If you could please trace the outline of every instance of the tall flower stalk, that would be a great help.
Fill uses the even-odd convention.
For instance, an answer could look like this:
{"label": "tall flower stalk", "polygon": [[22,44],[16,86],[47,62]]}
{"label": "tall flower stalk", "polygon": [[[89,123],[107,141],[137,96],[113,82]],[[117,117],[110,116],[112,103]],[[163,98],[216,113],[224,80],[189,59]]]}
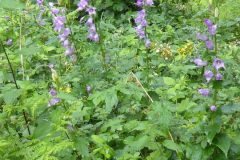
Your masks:
{"label": "tall flower stalk", "polygon": [[[194,63],[199,67],[204,67],[204,69],[205,71],[203,75],[205,78],[208,84],[208,87],[211,81],[215,81],[213,83],[213,92],[212,90],[213,96],[213,101],[211,107],[210,105],[210,110],[214,112],[217,110],[217,94],[220,88],[216,87],[216,83],[221,83],[219,82],[223,80],[223,76],[221,73],[221,69],[225,69],[225,65],[223,61],[219,58],[218,59],[217,36],[217,27],[218,27],[216,23],[214,24],[210,19],[206,19],[205,18],[204,23],[207,27],[208,32],[209,36],[206,35],[201,33],[197,33],[197,39],[201,41],[205,42],[206,48],[210,51],[214,51],[209,53],[214,53],[211,59],[212,63],[211,69],[206,69],[205,66],[206,67],[210,68],[211,67],[206,65],[210,64],[208,62],[203,60],[199,57],[194,60]],[[205,96],[209,96],[211,92],[210,89],[206,89],[202,88],[198,90],[201,95]]]}
{"label": "tall flower stalk", "polygon": [[[99,43],[100,47],[101,45],[101,51],[102,61],[105,71],[106,69],[106,51],[103,43],[103,39],[101,38],[100,37],[97,31],[97,26],[95,25],[94,18],[96,14],[96,8],[92,6],[89,4],[89,0],[80,0],[78,4],[76,5],[78,6],[77,10],[80,11],[84,11],[88,14],[88,18],[86,22],[86,26],[88,27],[88,35],[87,37],[90,41]],[[82,23],[83,17],[80,19],[80,23]]]}
{"label": "tall flower stalk", "polygon": [[87,12],[89,17],[87,21],[86,20],[86,24],[88,28],[88,39],[95,42],[99,42],[99,36],[97,32],[96,26],[95,25],[93,16],[96,15],[96,8],[89,5],[89,0],[80,0],[79,4],[78,2],[78,6],[77,10],[79,11],[83,11]]}
{"label": "tall flower stalk", "polygon": [[75,48],[73,44],[72,42],[71,44],[69,37],[71,33],[71,32],[70,28],[67,28],[65,24],[66,24],[66,16],[63,14],[65,13],[64,9],[60,10],[59,9],[55,7],[53,3],[49,3],[50,8],[53,18],[53,22],[54,30],[59,33],[58,37],[60,42],[62,46],[65,50],[64,54],[65,54],[66,57],[69,57],[72,62],[76,62],[77,58],[75,52]]}
{"label": "tall flower stalk", "polygon": [[146,28],[148,24],[146,18],[146,10],[144,8],[147,6],[151,6],[153,5],[153,1],[151,0],[137,0],[136,3],[136,4],[140,9],[137,14],[137,17],[135,18],[135,22],[137,26],[135,28],[137,35],[139,38],[144,40],[145,46],[147,48],[149,48],[151,44],[151,42],[148,38],[146,32]]}

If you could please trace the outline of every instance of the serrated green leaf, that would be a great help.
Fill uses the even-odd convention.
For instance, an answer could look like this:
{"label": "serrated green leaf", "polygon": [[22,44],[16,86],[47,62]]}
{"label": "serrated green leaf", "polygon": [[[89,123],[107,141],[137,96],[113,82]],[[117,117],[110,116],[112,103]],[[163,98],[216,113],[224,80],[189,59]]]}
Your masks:
{"label": "serrated green leaf", "polygon": [[48,121],[44,120],[40,120],[37,124],[37,126],[34,130],[33,133],[33,137],[35,138],[39,138],[39,139],[44,137],[48,135],[46,134],[49,134],[51,130],[51,123]]}
{"label": "serrated green leaf", "polygon": [[165,84],[170,86],[171,85],[175,85],[176,83],[176,82],[173,78],[169,77],[163,77],[163,80]]}
{"label": "serrated green leaf", "polygon": [[240,104],[239,103],[237,104],[233,104],[225,105],[221,107],[223,113],[230,114],[235,112],[239,112],[240,110]]}
{"label": "serrated green leaf", "polygon": [[169,149],[172,150],[174,150],[178,152],[181,152],[181,147],[177,144],[171,140],[167,140],[163,141],[163,146],[164,146]]}
{"label": "serrated green leaf", "polygon": [[118,103],[118,100],[117,95],[115,90],[111,90],[113,91],[107,92],[107,94],[105,96],[106,110],[109,112],[111,112],[112,108]]}
{"label": "serrated green leaf", "polygon": [[179,105],[176,110],[178,111],[176,112],[182,112],[187,110],[196,105],[196,103],[192,102],[188,99],[186,99],[182,101]]}
{"label": "serrated green leaf", "polygon": [[92,135],[91,137],[93,141],[97,144],[104,144],[105,142],[105,140],[99,136],[97,135]]}
{"label": "serrated green leaf", "polygon": [[62,92],[61,91],[58,95],[57,94],[58,98],[71,102],[77,100],[77,98],[70,94]]}
{"label": "serrated green leaf", "polygon": [[231,140],[227,135],[223,134],[219,135],[218,135],[216,139],[216,143],[215,141],[216,146],[217,146],[222,150],[226,157],[227,159],[228,152],[231,145]]}
{"label": "serrated green leaf", "polygon": [[16,102],[17,98],[21,95],[22,91],[21,89],[12,89],[3,93],[3,99],[6,104],[12,104]]}
{"label": "serrated green leaf", "polygon": [[89,155],[89,151],[88,147],[89,143],[87,139],[82,137],[76,137],[74,140],[77,151],[81,153],[80,154],[84,156],[88,156]]}

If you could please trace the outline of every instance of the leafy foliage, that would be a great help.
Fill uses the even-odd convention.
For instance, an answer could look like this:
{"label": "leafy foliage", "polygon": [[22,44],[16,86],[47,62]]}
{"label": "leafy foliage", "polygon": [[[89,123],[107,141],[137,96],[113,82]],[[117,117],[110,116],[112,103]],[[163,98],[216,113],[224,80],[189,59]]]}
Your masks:
{"label": "leafy foliage", "polygon": [[[88,28],[85,24],[88,16],[85,12],[77,10],[78,0],[63,0],[53,1],[58,9],[65,9],[66,25],[72,31],[68,39],[73,43],[77,60],[73,61],[62,53],[66,52],[59,40],[58,34],[53,28],[53,16],[46,0],[42,8],[34,1],[26,0],[0,0],[0,62],[0,158],[6,160],[73,160],[78,159],[91,160],[112,159],[123,160],[175,160],[179,159],[186,160],[240,159],[240,132],[239,127],[240,95],[239,46],[239,15],[238,8],[239,0],[211,0],[155,0],[153,7],[146,7],[148,25],[146,29],[147,36],[151,41],[150,47],[146,48],[143,41],[136,36],[134,19],[139,9],[134,1],[122,0],[102,0],[90,1],[91,5],[97,8],[97,14],[93,17],[101,41],[95,43],[90,41],[87,37]],[[224,77],[222,81],[206,82],[203,76],[204,69],[196,66],[192,61],[197,57],[202,57],[210,62],[216,56],[224,60],[225,68],[221,73]],[[211,17],[218,25],[218,29],[216,37],[217,52],[206,50],[203,43],[196,40],[196,32],[205,32],[206,28],[203,23],[203,19]],[[203,97],[197,92],[199,88],[212,88],[211,97]],[[52,98],[60,98],[59,102],[54,105],[49,104]],[[217,106],[217,110],[212,112],[209,108],[213,103]],[[56,95],[48,94],[51,88],[56,90]],[[6,43],[12,38],[12,44]]]}

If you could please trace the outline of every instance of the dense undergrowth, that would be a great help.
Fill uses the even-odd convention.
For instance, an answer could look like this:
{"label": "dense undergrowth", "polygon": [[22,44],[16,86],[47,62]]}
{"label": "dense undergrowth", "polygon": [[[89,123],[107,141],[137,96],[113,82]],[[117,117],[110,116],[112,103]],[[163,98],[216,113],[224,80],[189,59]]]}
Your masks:
{"label": "dense undergrowth", "polygon": [[0,117],[0,159],[5,160],[99,160],[103,159],[116,160],[224,160],[235,160],[240,159],[240,72],[239,68],[240,58],[240,17],[239,10],[240,0],[155,0],[153,4],[148,0],[143,4],[136,4],[137,1],[121,0],[90,0],[86,7],[85,0],[68,0],[50,1],[10,0],[0,0]]}

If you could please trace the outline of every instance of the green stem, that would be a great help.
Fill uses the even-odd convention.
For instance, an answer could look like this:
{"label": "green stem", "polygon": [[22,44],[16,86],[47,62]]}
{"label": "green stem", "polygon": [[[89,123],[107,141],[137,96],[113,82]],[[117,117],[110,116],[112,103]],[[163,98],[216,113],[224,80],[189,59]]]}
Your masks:
{"label": "green stem", "polygon": [[2,41],[0,40],[1,45],[3,49],[5,55],[7,59],[9,67],[11,71],[11,72],[14,82],[16,89],[19,89],[19,87],[16,81],[16,79],[13,69],[12,65],[8,56],[5,48]]}
{"label": "green stem", "polygon": [[[11,73],[13,77],[14,82],[16,89],[20,89],[20,88],[17,83],[15,75],[13,69],[12,65],[8,56],[5,48],[2,41],[0,39],[0,43],[3,49],[5,55],[7,59],[9,67],[11,71]],[[28,123],[27,116],[24,109],[23,109],[22,113],[24,117],[25,123],[27,127],[28,131],[28,134],[31,135],[30,129]]]}

